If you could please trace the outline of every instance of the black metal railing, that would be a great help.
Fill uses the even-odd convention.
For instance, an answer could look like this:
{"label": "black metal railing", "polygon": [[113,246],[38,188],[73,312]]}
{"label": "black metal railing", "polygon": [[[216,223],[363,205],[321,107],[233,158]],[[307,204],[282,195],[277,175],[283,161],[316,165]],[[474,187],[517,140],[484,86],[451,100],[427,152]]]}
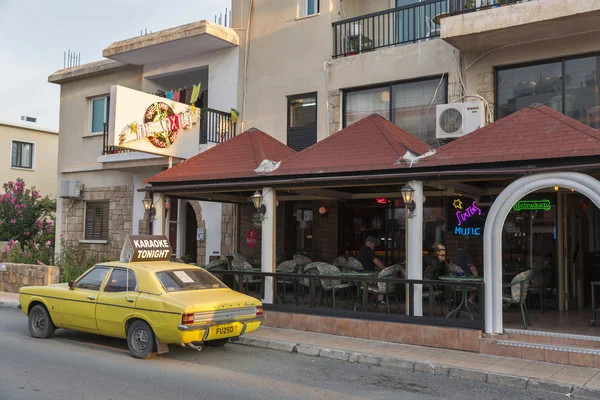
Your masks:
{"label": "black metal railing", "polygon": [[[255,271],[225,269],[227,270],[209,270],[232,289],[262,299],[267,278],[272,278],[274,304],[263,304],[266,310],[285,312],[332,316],[359,319],[412,323],[426,325],[458,327],[472,329],[484,329],[484,282],[468,282],[367,277],[363,276],[300,274],[292,273],[270,273]],[[415,315],[413,295],[421,292],[422,300],[422,316]],[[385,290],[382,295],[372,289],[378,286],[380,282],[394,288]],[[475,309],[467,304],[472,293],[476,293],[477,305]],[[333,289],[326,282],[338,283],[337,289]],[[385,300],[385,304],[380,304],[378,300]]]}
{"label": "black metal railing", "polygon": [[334,48],[333,57],[347,56],[386,47],[417,42],[440,36],[440,26],[434,22],[436,16],[447,13],[448,0],[427,0],[418,3],[386,10],[344,20],[333,23]]}
{"label": "black metal railing", "polygon": [[449,0],[449,8],[448,13],[451,15],[456,15],[465,13],[475,11],[499,7],[511,4],[527,2],[531,0]]}
{"label": "black metal railing", "polygon": [[203,108],[201,111],[201,115],[200,144],[215,143],[222,143],[234,137],[235,135],[236,124],[232,121],[231,113],[208,108]]}
{"label": "black metal railing", "polygon": [[115,146],[109,144],[108,133],[108,124],[104,122],[103,137],[103,142],[102,155],[128,153],[132,151],[130,150]]}

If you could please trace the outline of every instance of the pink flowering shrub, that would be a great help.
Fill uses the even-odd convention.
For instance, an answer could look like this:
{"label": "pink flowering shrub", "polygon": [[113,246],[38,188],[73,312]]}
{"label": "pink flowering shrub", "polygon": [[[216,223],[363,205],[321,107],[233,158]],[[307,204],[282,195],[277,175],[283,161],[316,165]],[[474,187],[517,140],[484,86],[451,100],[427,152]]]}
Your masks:
{"label": "pink flowering shrub", "polygon": [[53,259],[55,228],[54,224],[56,205],[55,201],[41,195],[35,188],[27,188],[25,182],[20,178],[15,182],[11,181],[3,185],[4,193],[0,195],[0,241],[8,241],[6,248],[0,250],[0,259],[8,261],[35,264],[39,262],[45,264],[52,263]]}

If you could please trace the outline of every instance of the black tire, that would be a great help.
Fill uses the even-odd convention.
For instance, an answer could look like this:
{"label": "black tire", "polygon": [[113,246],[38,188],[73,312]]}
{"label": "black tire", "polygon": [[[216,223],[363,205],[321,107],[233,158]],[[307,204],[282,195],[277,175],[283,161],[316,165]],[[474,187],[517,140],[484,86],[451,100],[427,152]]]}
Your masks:
{"label": "black tire", "polygon": [[52,337],[56,329],[45,306],[38,304],[32,308],[32,309],[29,313],[28,319],[29,331],[31,336],[38,339],[46,339]]}
{"label": "black tire", "polygon": [[132,323],[127,332],[127,344],[132,357],[140,359],[148,359],[155,353],[155,336],[150,326],[144,321],[139,320]]}
{"label": "black tire", "polygon": [[224,339],[219,339],[207,341],[204,342],[204,344],[210,347],[222,347],[226,345],[229,341],[229,338],[222,338]]}

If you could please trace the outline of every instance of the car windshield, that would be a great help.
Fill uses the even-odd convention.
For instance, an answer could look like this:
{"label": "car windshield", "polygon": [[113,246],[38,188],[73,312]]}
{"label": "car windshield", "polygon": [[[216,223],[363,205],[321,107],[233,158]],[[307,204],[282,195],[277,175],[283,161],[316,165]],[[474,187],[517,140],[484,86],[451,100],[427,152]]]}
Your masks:
{"label": "car windshield", "polygon": [[226,286],[209,273],[199,268],[193,269],[186,269],[157,272],[156,275],[167,292],[210,289],[225,288]]}

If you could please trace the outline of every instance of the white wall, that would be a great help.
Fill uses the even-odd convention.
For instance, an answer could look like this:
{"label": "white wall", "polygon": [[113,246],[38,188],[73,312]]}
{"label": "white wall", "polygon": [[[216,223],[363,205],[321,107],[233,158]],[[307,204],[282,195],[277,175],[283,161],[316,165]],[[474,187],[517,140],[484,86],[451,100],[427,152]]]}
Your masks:
{"label": "white wall", "polygon": [[221,243],[221,223],[222,207],[221,203],[200,201],[200,203],[202,210],[202,216],[205,222],[206,232],[206,263],[208,264],[210,256],[220,255]]}
{"label": "white wall", "polygon": [[239,56],[239,47],[234,48],[200,56],[192,56],[176,60],[172,60],[145,65],[143,73],[145,79],[153,79],[197,69],[205,66],[209,67],[208,85],[209,95],[209,107],[217,110],[228,111],[232,108],[237,108],[237,94],[238,78]]}

